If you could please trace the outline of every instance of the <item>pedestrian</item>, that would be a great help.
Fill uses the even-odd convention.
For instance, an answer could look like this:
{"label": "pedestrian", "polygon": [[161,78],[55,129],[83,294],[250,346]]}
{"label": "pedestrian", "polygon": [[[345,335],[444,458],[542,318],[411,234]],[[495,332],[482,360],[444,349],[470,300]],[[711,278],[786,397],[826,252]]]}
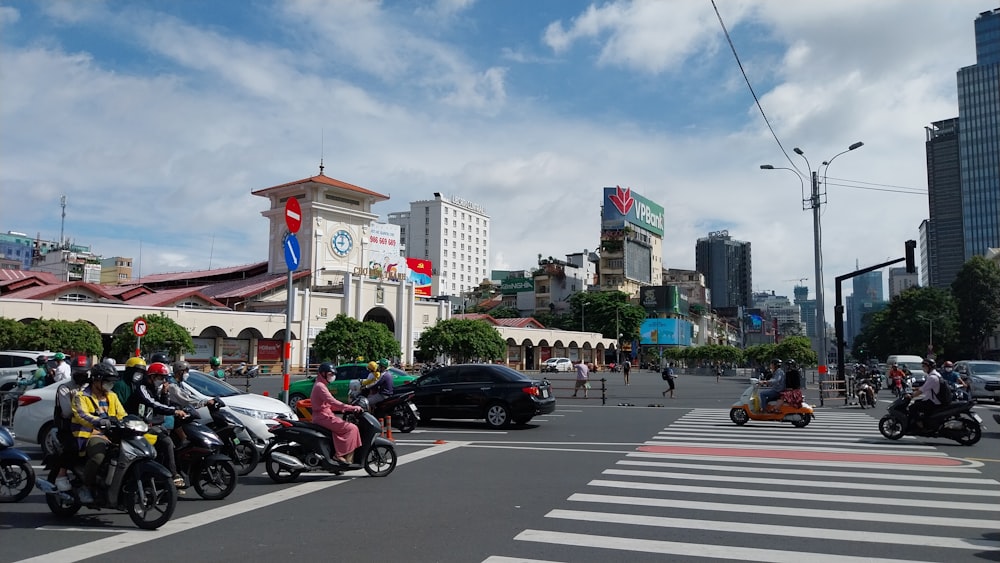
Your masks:
{"label": "pedestrian", "polygon": [[629,385],[629,380],[631,365],[630,359],[626,359],[625,363],[623,365],[623,374],[625,385]]}
{"label": "pedestrian", "polygon": [[575,367],[576,371],[576,379],[573,396],[576,397],[579,390],[582,389],[584,394],[584,398],[588,398],[589,382],[589,368],[583,361],[577,362]]}
{"label": "pedestrian", "polygon": [[721,365],[717,363],[715,369],[716,374],[717,378],[717,383],[719,383],[721,379],[721,376],[723,372]]}
{"label": "pedestrian", "polygon": [[669,392],[671,399],[675,398],[674,394],[675,390],[675,381],[676,376],[673,367],[673,363],[669,363],[664,369],[662,373],[663,379],[667,381],[668,385],[668,389],[664,390],[660,395],[665,396]]}

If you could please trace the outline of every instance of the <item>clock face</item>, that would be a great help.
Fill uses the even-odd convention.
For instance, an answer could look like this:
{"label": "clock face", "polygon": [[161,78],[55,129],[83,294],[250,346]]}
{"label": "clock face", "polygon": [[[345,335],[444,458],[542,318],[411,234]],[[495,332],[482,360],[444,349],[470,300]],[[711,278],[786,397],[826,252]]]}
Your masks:
{"label": "clock face", "polygon": [[353,247],[353,239],[351,235],[348,231],[341,229],[334,234],[331,240],[331,248],[335,254],[341,257],[345,256],[350,253]]}

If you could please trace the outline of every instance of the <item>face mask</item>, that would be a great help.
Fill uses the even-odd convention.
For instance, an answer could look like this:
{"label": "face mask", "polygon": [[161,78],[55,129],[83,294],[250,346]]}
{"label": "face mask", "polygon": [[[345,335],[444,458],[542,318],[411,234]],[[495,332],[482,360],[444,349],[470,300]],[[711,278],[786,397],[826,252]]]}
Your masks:
{"label": "face mask", "polygon": [[327,373],[322,376],[326,379],[327,382],[334,382],[336,379],[336,374],[332,373]]}
{"label": "face mask", "polygon": [[101,385],[105,392],[110,392],[112,391],[114,386],[114,382],[106,381],[102,381]]}
{"label": "face mask", "polygon": [[953,371],[953,368],[951,367],[946,367],[945,366],[944,371],[949,373]]}
{"label": "face mask", "polygon": [[155,387],[156,385],[157,387],[162,386],[165,380],[162,378],[155,378],[152,380]]}

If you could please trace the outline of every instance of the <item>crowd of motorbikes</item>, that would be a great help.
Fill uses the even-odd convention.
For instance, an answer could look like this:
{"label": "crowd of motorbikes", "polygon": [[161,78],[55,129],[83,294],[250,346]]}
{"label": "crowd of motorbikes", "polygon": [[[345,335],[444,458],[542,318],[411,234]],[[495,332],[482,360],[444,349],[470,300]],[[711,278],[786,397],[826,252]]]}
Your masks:
{"label": "crowd of motorbikes", "polygon": [[303,472],[320,470],[336,474],[363,469],[371,476],[386,476],[394,470],[397,460],[393,442],[382,435],[383,429],[379,419],[388,416],[398,421],[404,432],[412,431],[419,419],[412,392],[396,393],[369,410],[365,389],[352,385],[351,404],[362,407],[359,413],[344,413],[344,418],[358,426],[362,444],[354,453],[354,463],[345,464],[335,460],[331,431],[310,422],[279,417],[271,430],[272,436],[261,452],[237,417],[217,397],[208,405],[211,421],[201,421],[196,409],[185,408],[186,416],[177,420],[187,440],[175,445],[175,464],[184,484],[179,486],[154,449],[157,438],[145,420],[132,414],[122,419],[109,418],[102,432],[110,442],[104,462],[99,469],[96,487],[85,488],[83,482],[85,457],[81,457],[77,466],[66,472],[72,486],[72,490],[61,490],[55,485],[61,469],[60,451],[47,456],[43,461],[47,479],[36,477],[30,458],[26,453],[14,447],[14,437],[7,427],[0,425],[0,503],[20,502],[36,487],[43,492],[50,511],[58,517],[71,517],[83,508],[126,512],[137,527],[144,529],[157,529],[172,518],[178,499],[189,487],[206,500],[222,500],[236,488],[238,476],[250,474],[262,460],[268,475],[278,484],[293,481]]}

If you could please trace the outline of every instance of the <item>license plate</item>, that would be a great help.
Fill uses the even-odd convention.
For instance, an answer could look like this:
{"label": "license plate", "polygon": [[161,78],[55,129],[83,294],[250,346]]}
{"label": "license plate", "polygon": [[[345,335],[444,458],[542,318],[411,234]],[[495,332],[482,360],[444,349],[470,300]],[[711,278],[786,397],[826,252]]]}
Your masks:
{"label": "license plate", "polygon": [[983,423],[983,419],[977,414],[973,413],[972,415],[975,420],[979,423],[981,424]]}
{"label": "license plate", "polygon": [[233,440],[233,444],[235,445],[239,445],[240,443],[240,442],[239,438],[234,437]]}
{"label": "license plate", "polygon": [[548,398],[549,394],[549,393],[548,389],[542,389],[542,398]]}
{"label": "license plate", "polygon": [[408,403],[408,405],[412,412],[415,413],[417,412],[417,408],[415,404],[411,403]]}

